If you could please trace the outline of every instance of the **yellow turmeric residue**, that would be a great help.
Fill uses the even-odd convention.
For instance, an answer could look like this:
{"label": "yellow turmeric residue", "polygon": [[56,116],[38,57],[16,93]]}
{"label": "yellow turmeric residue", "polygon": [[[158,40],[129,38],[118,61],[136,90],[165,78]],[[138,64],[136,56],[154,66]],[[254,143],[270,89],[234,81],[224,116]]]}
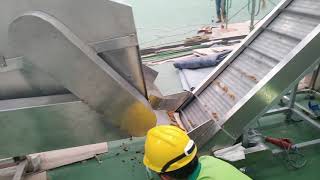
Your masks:
{"label": "yellow turmeric residue", "polygon": [[238,68],[234,67],[233,68],[235,69],[241,73],[241,74],[245,76],[251,80],[256,82],[257,83],[258,82],[257,78],[253,75],[251,75],[245,72]]}
{"label": "yellow turmeric residue", "polygon": [[176,122],[176,120],[174,116],[175,111],[174,113],[174,111],[171,111],[167,112],[167,113],[169,117],[170,121],[175,122]]}
{"label": "yellow turmeric residue", "polygon": [[230,91],[228,87],[222,84],[221,82],[215,81],[213,84],[217,86],[221,89],[222,89],[223,92],[228,95],[228,97],[232,99],[234,102],[236,98],[233,92]]}
{"label": "yellow turmeric residue", "polygon": [[216,81],[215,81],[211,84],[218,86],[220,86],[220,82]]}
{"label": "yellow turmeric residue", "polygon": [[216,118],[214,119],[219,120],[218,114],[214,112],[212,114],[213,118]]}
{"label": "yellow turmeric residue", "polygon": [[229,93],[228,95],[234,102],[236,98],[234,94]]}
{"label": "yellow turmeric residue", "polygon": [[225,86],[221,89],[226,93],[228,93],[228,89],[229,91],[228,87]]}
{"label": "yellow turmeric residue", "polygon": [[256,77],[252,75],[248,75],[249,79],[250,79],[256,82],[257,84],[258,81]]}
{"label": "yellow turmeric residue", "polygon": [[189,119],[187,120],[192,127],[195,128],[197,126]]}

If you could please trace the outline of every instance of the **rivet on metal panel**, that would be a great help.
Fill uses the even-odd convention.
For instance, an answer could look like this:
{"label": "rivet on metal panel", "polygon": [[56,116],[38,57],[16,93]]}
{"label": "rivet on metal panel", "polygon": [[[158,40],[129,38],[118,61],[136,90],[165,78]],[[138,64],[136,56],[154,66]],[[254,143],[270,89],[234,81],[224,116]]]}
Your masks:
{"label": "rivet on metal panel", "polygon": [[7,65],[6,61],[4,57],[0,55],[0,66],[1,68],[6,67],[7,67]]}

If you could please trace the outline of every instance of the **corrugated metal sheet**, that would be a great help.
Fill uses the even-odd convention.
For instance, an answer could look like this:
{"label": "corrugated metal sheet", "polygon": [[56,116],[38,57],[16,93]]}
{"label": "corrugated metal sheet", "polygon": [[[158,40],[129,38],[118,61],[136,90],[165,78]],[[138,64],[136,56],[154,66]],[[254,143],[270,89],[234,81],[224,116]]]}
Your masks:
{"label": "corrugated metal sheet", "polygon": [[319,9],[320,5],[320,1],[318,0],[295,0],[287,9],[291,11],[293,11],[308,15],[315,16],[320,16],[320,12]]}
{"label": "corrugated metal sheet", "polygon": [[249,47],[256,51],[257,51],[266,56],[268,56],[274,59],[279,61],[284,58],[284,56],[288,54],[298,43],[295,39],[284,36],[280,34],[269,31],[264,31]]}
{"label": "corrugated metal sheet", "polygon": [[271,30],[273,30],[272,31],[285,34],[285,35],[297,38],[301,40],[310,32],[320,23],[320,20],[315,18],[307,17],[309,16],[304,16],[300,14],[296,14],[288,12],[284,12],[267,28]]}
{"label": "corrugated metal sheet", "polygon": [[186,106],[183,110],[182,120],[186,126],[189,132],[204,123],[210,119],[216,121],[225,120],[225,115],[260,81],[285,57],[288,53],[320,23],[320,0],[295,0],[272,22],[267,27],[250,45],[246,47],[244,51],[216,78],[208,85],[205,90]]}
{"label": "corrugated metal sheet", "polygon": [[202,123],[205,122],[210,119],[205,111],[199,102],[200,101],[193,101],[190,106],[189,106],[185,109],[182,112],[182,116],[183,121],[182,121],[184,125],[187,130],[191,130],[197,127]]}
{"label": "corrugated metal sheet", "polygon": [[232,66],[239,68],[246,72],[248,72],[249,78],[255,82],[260,81],[278,62],[259,53],[251,50],[247,49],[233,62]]}

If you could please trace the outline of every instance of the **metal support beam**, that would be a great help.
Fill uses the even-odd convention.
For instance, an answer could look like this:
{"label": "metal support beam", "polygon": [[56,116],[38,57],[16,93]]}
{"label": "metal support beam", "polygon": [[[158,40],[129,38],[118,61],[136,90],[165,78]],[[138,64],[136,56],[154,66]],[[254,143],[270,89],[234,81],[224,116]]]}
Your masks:
{"label": "metal support beam", "polygon": [[12,180],[22,180],[22,177],[25,171],[28,164],[28,160],[27,159],[18,164],[17,169],[16,167],[16,172]]}
{"label": "metal support beam", "polygon": [[265,112],[264,117],[273,115],[277,114],[286,113],[291,110],[289,109],[291,108],[285,107],[283,107],[281,108],[269,110],[266,114]]}
{"label": "metal support beam", "polygon": [[[282,108],[272,109],[270,110],[263,115],[263,117],[271,116],[276,114],[289,113],[290,113],[291,109],[290,111],[290,108],[286,107],[280,107]],[[261,127],[260,119],[259,118],[256,122],[259,128]],[[250,127],[252,123],[250,123],[250,124],[245,127],[248,128]]]}
{"label": "metal support beam", "polygon": [[291,110],[287,113],[287,120],[291,119],[292,115],[292,109],[293,109],[295,105],[296,95],[298,87],[298,83],[292,90],[290,95],[290,99],[288,104],[288,108]]}
{"label": "metal support beam", "polygon": [[317,68],[314,72],[313,70],[312,78],[310,82],[310,86],[309,84],[310,89],[313,89],[311,90],[315,89],[316,80],[317,80],[320,70],[320,66],[319,64]]}
{"label": "metal support beam", "polygon": [[251,14],[250,29],[251,32],[254,28],[254,21],[256,13],[255,11],[256,9],[256,0],[252,0],[251,3],[252,3],[251,6],[252,4],[251,9],[252,7]]}
{"label": "metal support beam", "polygon": [[34,97],[17,99],[3,100],[0,101],[0,112],[5,112],[18,110],[27,109],[38,107],[46,107],[60,104],[73,103],[78,103],[82,101],[77,97],[72,94],[64,94],[62,95],[45,96],[39,97]]}
{"label": "metal support beam", "polygon": [[316,95],[320,97],[320,93],[317,91],[312,89],[308,89],[309,94],[310,93],[314,93],[312,94]]}
{"label": "metal support beam", "polygon": [[125,48],[136,46],[138,46],[138,42],[137,38],[135,34],[131,34],[131,35],[121,37],[107,40],[99,42],[97,42],[89,44],[97,53],[101,53],[107,51],[108,51]]}
{"label": "metal support beam", "polygon": [[302,112],[298,110],[293,108],[292,111],[294,113],[307,122],[313,126],[319,129],[320,129],[320,123],[319,123],[312,119],[308,116]]}
{"label": "metal support beam", "polygon": [[296,148],[302,148],[314,145],[320,144],[320,139],[316,139],[314,140],[313,140],[301,143],[295,145]]}
{"label": "metal support beam", "polygon": [[[222,8],[221,15],[224,19],[225,27],[227,29],[228,29],[229,21],[229,19],[230,5],[231,7],[230,2],[231,4],[230,0],[225,0],[225,1]],[[225,11],[227,12],[224,12]]]}
{"label": "metal support beam", "polygon": [[297,84],[291,92],[290,98],[288,106],[290,109],[293,108],[294,108],[294,104],[296,99],[296,95],[298,87],[298,86]]}
{"label": "metal support beam", "polygon": [[[308,141],[297,144],[294,145],[294,147],[298,148],[296,149],[301,149],[306,148],[312,146],[319,145],[320,143],[320,139],[316,139],[314,140]],[[276,149],[272,150],[273,155],[274,154],[278,154],[283,152],[285,150],[281,149]]]}
{"label": "metal support beam", "polygon": [[[317,118],[317,117],[313,112],[306,108],[302,105],[296,102],[295,101],[294,106],[299,109],[300,109],[305,112],[309,114],[307,115],[309,115],[313,118]],[[288,96],[284,96],[283,99],[283,100],[287,102],[284,103],[288,103],[290,100],[290,98]]]}

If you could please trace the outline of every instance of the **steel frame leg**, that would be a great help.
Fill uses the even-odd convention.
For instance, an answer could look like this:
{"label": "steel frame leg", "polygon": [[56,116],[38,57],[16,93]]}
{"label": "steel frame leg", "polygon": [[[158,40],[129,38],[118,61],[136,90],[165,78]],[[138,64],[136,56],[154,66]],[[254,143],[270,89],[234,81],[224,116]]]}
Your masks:
{"label": "steel frame leg", "polygon": [[320,65],[318,65],[317,69],[314,71],[313,72],[311,81],[309,87],[312,91],[313,90],[315,89],[316,80],[318,79],[318,77],[320,70]]}
{"label": "steel frame leg", "polygon": [[290,120],[292,116],[293,113],[297,115],[305,121],[312,125],[313,126],[319,129],[320,129],[320,123],[319,123],[308,116],[304,113],[296,109],[295,108],[295,103],[296,97],[298,86],[297,84],[292,91],[290,95],[290,99],[289,101],[288,108],[290,108],[290,112],[287,115],[287,120]]}
{"label": "steel frame leg", "polygon": [[252,7],[251,15],[250,26],[250,30],[251,32],[254,28],[254,23],[256,11],[255,12],[256,8],[256,0],[252,0],[251,5],[252,5],[251,9]]}
{"label": "steel frame leg", "polygon": [[[297,102],[294,103],[295,108],[297,108],[305,112],[310,116],[313,118],[318,118],[317,115],[316,115],[311,111],[310,110],[299,103]],[[288,101],[290,101],[290,98],[288,96],[284,96],[283,99],[283,100]],[[297,93],[299,93],[298,91]]]}
{"label": "steel frame leg", "polygon": [[289,105],[288,103],[289,112],[287,114],[286,119],[289,120],[291,119],[293,112],[292,112],[294,108],[295,104],[296,96],[298,87],[298,83],[292,90],[290,96]]}

